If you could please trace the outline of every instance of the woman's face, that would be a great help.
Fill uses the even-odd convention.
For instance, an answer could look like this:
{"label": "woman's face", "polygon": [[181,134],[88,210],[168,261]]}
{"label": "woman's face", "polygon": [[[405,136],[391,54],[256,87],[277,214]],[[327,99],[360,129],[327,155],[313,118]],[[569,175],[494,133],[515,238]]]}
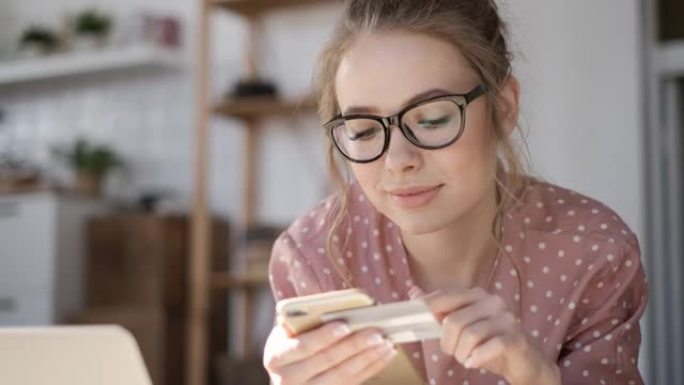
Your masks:
{"label": "woman's face", "polygon": [[[445,148],[434,150],[421,149],[410,143],[396,126],[391,126],[390,143],[387,152],[378,160],[365,164],[350,163],[353,174],[374,206],[406,232],[414,234],[421,234],[440,230],[493,202],[496,154],[486,97],[479,97],[467,106],[465,129],[458,141]],[[338,101],[343,115],[348,115],[352,112],[386,116],[393,115],[412,102],[433,96],[468,92],[480,83],[480,79],[457,49],[444,41],[424,35],[393,32],[380,34],[365,34],[359,37],[344,55],[336,76],[336,89]]]}

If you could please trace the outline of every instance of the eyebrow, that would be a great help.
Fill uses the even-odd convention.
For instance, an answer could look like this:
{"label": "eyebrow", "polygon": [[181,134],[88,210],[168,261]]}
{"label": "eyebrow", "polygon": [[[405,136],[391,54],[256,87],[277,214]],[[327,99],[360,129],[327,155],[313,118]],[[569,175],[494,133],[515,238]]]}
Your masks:
{"label": "eyebrow", "polygon": [[[410,105],[433,97],[450,94],[451,92],[443,89],[435,88],[421,93],[414,96],[404,102],[401,108],[405,108],[405,107]],[[349,106],[342,114],[342,116],[357,114],[361,114],[372,113],[378,111],[372,107],[360,106]]]}

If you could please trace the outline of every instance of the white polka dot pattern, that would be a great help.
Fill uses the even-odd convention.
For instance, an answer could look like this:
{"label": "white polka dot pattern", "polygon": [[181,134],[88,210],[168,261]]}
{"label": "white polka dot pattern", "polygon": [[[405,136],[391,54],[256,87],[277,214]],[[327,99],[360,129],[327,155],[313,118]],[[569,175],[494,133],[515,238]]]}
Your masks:
{"label": "white polka dot pattern", "polygon": [[[522,205],[508,210],[502,223],[503,236],[501,252],[487,290],[501,297],[516,317],[529,339],[544,355],[558,363],[564,383],[643,383],[637,368],[640,331],[638,324],[647,302],[647,288],[636,237],[614,212],[601,203],[569,190],[534,180],[521,199]],[[298,219],[274,244],[270,266],[270,279],[274,296],[279,299],[345,288],[346,284],[338,273],[338,269],[349,274],[358,286],[382,303],[406,300],[423,292],[414,283],[409,256],[404,249],[399,226],[375,210],[356,183],[350,187],[349,215],[332,237],[333,255],[328,254],[327,241],[335,200],[329,198]],[[437,385],[464,384],[471,385],[508,384],[507,380],[485,370],[464,368],[451,355],[441,351],[439,341],[433,340],[402,345],[428,383]]]}

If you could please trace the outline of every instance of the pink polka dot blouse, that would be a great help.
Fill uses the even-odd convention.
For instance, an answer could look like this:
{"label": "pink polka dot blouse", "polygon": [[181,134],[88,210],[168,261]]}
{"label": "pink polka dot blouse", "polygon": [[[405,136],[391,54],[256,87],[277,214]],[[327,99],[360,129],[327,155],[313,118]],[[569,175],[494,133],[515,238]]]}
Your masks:
{"label": "pink polka dot blouse", "polygon": [[[523,196],[521,204],[507,210],[501,223],[503,248],[498,257],[492,277],[486,289],[504,299],[509,309],[517,315],[524,330],[539,349],[559,366],[564,384],[643,384],[637,365],[641,336],[638,322],[646,307],[648,289],[640,258],[640,250],[636,236],[613,211],[601,203],[573,191],[532,179]],[[326,199],[293,223],[274,244],[270,266],[271,287],[276,300],[292,297],[348,288],[337,270],[348,271],[358,287],[370,294],[379,304],[410,299],[408,289],[415,287],[399,229],[386,217],[374,209],[357,184],[352,184],[348,215],[332,238],[333,257],[326,252],[326,242],[333,218],[331,198]],[[504,379],[484,370],[465,369],[451,356],[442,353],[437,340],[403,344],[428,385],[455,384],[459,385],[508,384]]]}

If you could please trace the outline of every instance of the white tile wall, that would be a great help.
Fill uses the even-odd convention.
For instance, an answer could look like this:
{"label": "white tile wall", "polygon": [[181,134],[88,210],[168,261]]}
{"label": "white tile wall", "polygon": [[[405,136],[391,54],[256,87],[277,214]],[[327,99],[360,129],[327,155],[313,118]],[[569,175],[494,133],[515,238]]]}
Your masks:
{"label": "white tile wall", "polygon": [[[130,160],[130,172],[117,174],[109,180],[108,191],[116,196],[132,196],[147,188],[173,189],[185,206],[189,204],[192,186],[194,106],[193,70],[194,66],[196,2],[187,0],[163,1],[128,0],[124,2],[72,0],[60,0],[47,4],[34,0],[5,0],[0,6],[0,50],[10,51],[14,36],[29,21],[49,22],[63,12],[96,3],[118,15],[132,14],[137,9],[152,9],[179,15],[185,24],[187,65],[179,71],[132,70],[0,87],[0,105],[7,113],[5,123],[0,125],[0,149],[10,145],[13,150],[54,170],[54,174],[63,179],[69,175],[53,162],[49,151],[52,144],[68,142],[81,135],[111,143]],[[322,138],[315,115],[294,120],[268,122],[263,137],[262,172],[259,179],[261,189],[259,214],[264,220],[287,222],[321,198],[325,190],[324,154],[320,143]],[[262,74],[277,81],[282,94],[288,96],[301,96],[309,87],[315,54],[336,17],[334,6],[293,12],[285,11],[270,15],[265,24]],[[212,135],[211,197],[216,210],[226,215],[238,214],[240,206],[242,159],[242,126],[238,121],[216,118]],[[214,26],[213,96],[218,98],[242,75],[242,56],[246,26],[241,18],[219,11],[212,19]]]}

